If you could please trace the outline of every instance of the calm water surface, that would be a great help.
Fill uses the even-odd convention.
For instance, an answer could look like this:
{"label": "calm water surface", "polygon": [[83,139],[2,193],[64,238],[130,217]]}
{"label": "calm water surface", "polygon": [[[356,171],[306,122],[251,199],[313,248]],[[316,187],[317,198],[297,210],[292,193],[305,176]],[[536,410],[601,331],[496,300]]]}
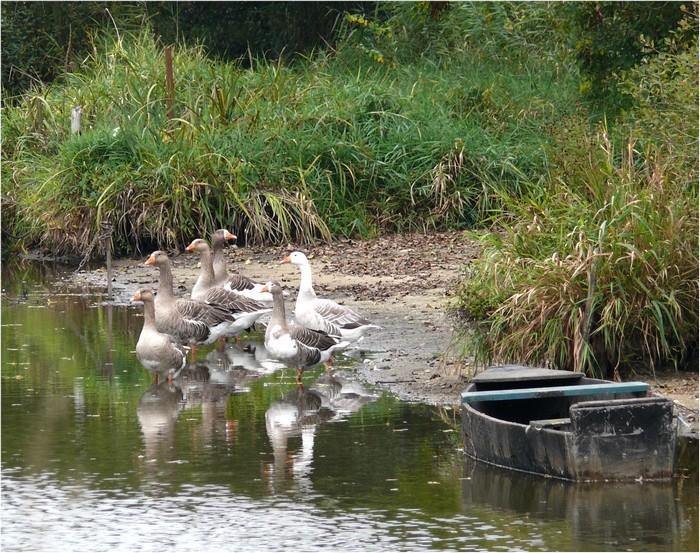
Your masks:
{"label": "calm water surface", "polygon": [[471,462],[462,456],[457,412],[403,402],[365,386],[353,377],[352,362],[343,363],[332,375],[320,368],[305,373],[303,386],[296,386],[294,373],[266,358],[261,335],[253,334],[219,352],[214,348],[200,349],[199,362],[191,365],[177,382],[155,385],[132,353],[141,328],[141,306],[125,303],[135,290],[115,290],[116,301],[107,305],[99,290],[75,292],[61,271],[47,265],[27,264],[3,271],[2,331],[2,551],[60,551],[381,550],[698,551],[698,481],[658,485],[577,485],[502,471]]}

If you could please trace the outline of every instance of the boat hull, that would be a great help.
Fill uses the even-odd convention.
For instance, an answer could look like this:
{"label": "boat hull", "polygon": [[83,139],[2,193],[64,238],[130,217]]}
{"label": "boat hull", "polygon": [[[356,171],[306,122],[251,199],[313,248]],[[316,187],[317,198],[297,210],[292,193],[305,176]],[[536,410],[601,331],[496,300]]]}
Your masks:
{"label": "boat hull", "polygon": [[[481,387],[476,383],[471,383],[463,395],[462,414],[464,450],[467,455],[483,462],[520,471],[575,481],[618,481],[665,480],[673,477],[677,430],[673,402],[660,397],[640,397],[640,393],[623,392],[610,394],[601,399],[593,395],[570,396],[569,385],[561,395],[549,388],[524,398],[528,394],[522,383],[515,385],[512,395],[518,399],[503,399],[511,391],[500,381],[497,390],[473,393]],[[593,382],[618,385],[582,378],[582,383],[589,384]],[[495,402],[488,401],[491,394],[497,397]]]}

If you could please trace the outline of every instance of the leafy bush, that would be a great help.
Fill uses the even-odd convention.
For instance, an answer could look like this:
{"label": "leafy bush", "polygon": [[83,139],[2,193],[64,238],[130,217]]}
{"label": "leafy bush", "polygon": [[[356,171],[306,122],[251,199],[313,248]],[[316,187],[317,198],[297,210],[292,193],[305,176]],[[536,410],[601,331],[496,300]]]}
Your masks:
{"label": "leafy bush", "polygon": [[625,98],[618,93],[617,85],[621,73],[637,65],[646,55],[645,41],[660,44],[676,29],[685,12],[694,3],[668,2],[626,2],[597,1],[568,3],[565,8],[573,23],[572,42],[582,74],[581,91],[605,104],[614,111],[625,105]]}
{"label": "leafy bush", "polygon": [[619,157],[604,134],[588,140],[586,151],[596,153],[580,165],[578,179],[553,183],[524,203],[505,197],[506,214],[498,218],[497,229],[480,237],[485,254],[471,266],[471,273],[461,286],[458,296],[462,316],[474,322],[469,347],[479,363],[518,362],[580,370],[593,374],[611,376],[614,369],[643,365],[653,367],[670,362],[680,364],[697,339],[698,269],[698,236],[697,193],[688,195],[688,176],[676,174],[664,158],[648,157],[630,147]]}

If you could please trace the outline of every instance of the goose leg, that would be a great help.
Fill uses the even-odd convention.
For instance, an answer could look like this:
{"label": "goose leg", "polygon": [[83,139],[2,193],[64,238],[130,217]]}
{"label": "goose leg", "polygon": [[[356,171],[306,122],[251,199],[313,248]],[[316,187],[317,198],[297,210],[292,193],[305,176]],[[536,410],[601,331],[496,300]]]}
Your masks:
{"label": "goose leg", "polygon": [[299,368],[298,371],[296,379],[298,383],[301,383],[302,379],[303,369],[304,371],[303,367],[301,368]]}

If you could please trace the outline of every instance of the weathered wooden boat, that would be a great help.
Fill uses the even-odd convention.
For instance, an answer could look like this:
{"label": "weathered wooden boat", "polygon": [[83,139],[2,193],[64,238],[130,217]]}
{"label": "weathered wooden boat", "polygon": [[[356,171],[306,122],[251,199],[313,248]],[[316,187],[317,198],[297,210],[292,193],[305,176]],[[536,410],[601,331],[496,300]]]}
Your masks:
{"label": "weathered wooden boat", "polygon": [[648,384],[641,382],[613,382],[589,378],[581,373],[514,365],[492,367],[474,377],[462,395],[462,422],[465,454],[480,461],[516,470],[574,481],[607,481],[662,480],[672,478],[678,430],[673,401],[660,397],[650,397]]}

